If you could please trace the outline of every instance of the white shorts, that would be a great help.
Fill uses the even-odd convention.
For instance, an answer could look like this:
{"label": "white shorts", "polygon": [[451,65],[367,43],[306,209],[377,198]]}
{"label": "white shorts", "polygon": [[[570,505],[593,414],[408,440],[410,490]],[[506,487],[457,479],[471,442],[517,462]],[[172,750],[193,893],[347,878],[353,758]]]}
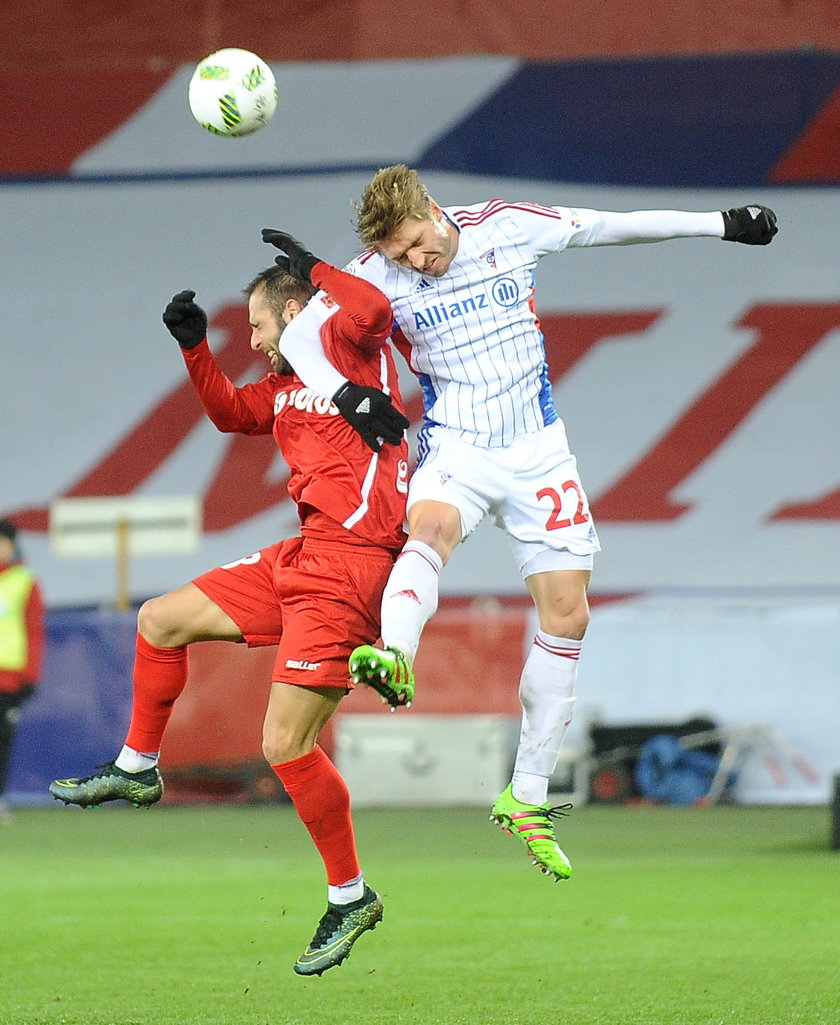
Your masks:
{"label": "white shorts", "polygon": [[508,536],[523,577],[556,569],[589,569],[600,546],[585,494],[577,472],[575,457],[569,451],[564,424],[559,420],[538,432],[522,435],[507,447],[487,448],[473,445],[448,428],[436,425],[423,428],[418,439],[419,461],[409,483],[408,508],[418,501],[428,500],[450,504],[460,511],[462,541],[468,537],[487,514]]}

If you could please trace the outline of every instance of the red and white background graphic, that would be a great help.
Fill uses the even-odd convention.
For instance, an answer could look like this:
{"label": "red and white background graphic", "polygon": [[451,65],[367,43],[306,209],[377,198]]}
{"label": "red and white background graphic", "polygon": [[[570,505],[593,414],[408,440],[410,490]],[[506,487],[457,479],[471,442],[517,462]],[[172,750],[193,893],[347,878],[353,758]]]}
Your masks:
{"label": "red and white background graphic", "polygon": [[[203,504],[204,533],[192,556],[136,557],[130,570],[134,598],[156,594],[297,530],[296,515],[285,494],[286,469],[270,440],[222,437],[203,417],[160,314],[173,292],[192,287],[209,314],[211,344],[231,378],[244,382],[267,369],[251,351],[241,289],[274,255],[259,240],[264,225],[291,231],[322,257],[340,265],[356,253],[351,206],[376,168],[400,160],[419,167],[439,203],[462,204],[491,198],[618,210],[645,208],[718,209],[759,201],[777,210],[780,232],[771,247],[753,248],[704,239],[570,252],[541,261],[536,294],[558,412],[564,418],[603,544],[591,585],[597,608],[584,668],[587,701],[611,718],[682,717],[704,710],[731,722],[769,717],[817,761],[824,782],[837,763],[840,582],[840,280],[835,255],[840,214],[840,61],[837,11],[805,4],[711,3],[675,22],[673,9],[605,12],[602,4],[578,4],[575,23],[527,22],[506,2],[458,5],[433,32],[432,12],[402,11],[399,33],[380,4],[289,5],[281,25],[245,17],[237,3],[203,3],[193,25],[179,11],[133,26],[125,5],[12,5],[0,56],[0,77],[16,126],[0,158],[2,401],[0,405],[0,513],[19,520],[25,550],[52,607],[106,603],[115,595],[111,560],[61,560],[51,552],[46,531],[49,503],[62,496],[198,494]],[[271,62],[279,84],[278,114],[266,130],[238,141],[214,138],[194,125],[185,102],[193,62],[222,45],[249,46]],[[444,596],[504,597],[523,593],[504,536],[487,525],[458,550],[441,578]],[[422,413],[417,385],[406,371],[403,388],[415,428]],[[674,602],[694,602],[693,633],[675,624]],[[463,53],[465,37],[484,54]]]}
{"label": "red and white background graphic", "polygon": [[[495,196],[616,209],[671,207],[710,209],[756,198],[777,208],[781,232],[769,248],[752,248],[703,239],[624,248],[572,251],[541,261],[536,292],[558,409],[564,418],[603,541],[592,589],[614,593],[661,587],[836,587],[840,582],[840,407],[835,397],[840,363],[840,294],[832,252],[837,201],[834,192],[622,190],[432,173],[426,176],[434,194],[447,203]],[[239,381],[266,370],[248,347],[248,325],[239,290],[273,256],[259,240],[259,227],[273,224],[294,232],[326,259],[341,262],[353,251],[348,209],[366,176],[346,173],[329,180],[311,176],[276,179],[26,185],[0,189],[0,218],[16,252],[4,272],[3,506],[25,527],[24,542],[54,604],[97,602],[111,594],[114,572],[109,564],[63,562],[50,557],[45,531],[48,503],[59,496],[198,493],[203,500],[205,535],[200,550],[192,557],[139,558],[132,572],[138,596],[166,589],[217,561],[229,561],[294,528],[294,512],[284,495],[285,468],[268,440],[220,436],[204,419],[184,375],[180,354],[159,319],[167,299],[180,288],[193,287],[209,314],[211,343],[230,375]],[[503,537],[489,527],[459,550],[442,581],[449,593],[510,593],[520,589]],[[419,390],[408,375],[404,388],[414,422],[420,417]]]}

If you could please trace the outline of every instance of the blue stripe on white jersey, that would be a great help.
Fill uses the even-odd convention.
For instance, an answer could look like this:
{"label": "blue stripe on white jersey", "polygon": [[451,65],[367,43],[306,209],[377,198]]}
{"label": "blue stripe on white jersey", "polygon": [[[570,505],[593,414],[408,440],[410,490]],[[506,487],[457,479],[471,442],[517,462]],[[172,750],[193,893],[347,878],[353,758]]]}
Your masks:
{"label": "blue stripe on white jersey", "polygon": [[421,466],[428,455],[430,449],[428,439],[428,430],[432,425],[425,423],[417,433],[416,442],[416,467]]}
{"label": "blue stripe on white jersey", "polygon": [[432,380],[428,374],[418,374],[418,380],[420,385],[424,410],[428,412],[436,402],[437,397]]}
{"label": "blue stripe on white jersey", "polygon": [[447,208],[444,212],[459,229],[459,249],[444,277],[436,278],[403,268],[371,250],[351,264],[352,271],[378,285],[389,297],[403,333],[412,344],[411,367],[421,380],[427,420],[447,426],[475,444],[490,447],[509,445],[521,433],[531,433],[556,420],[541,333],[533,308],[534,272],[538,259],[547,253],[585,242],[597,223],[595,212],[495,200],[465,208]]}
{"label": "blue stripe on white jersey", "polygon": [[542,376],[542,387],[541,391],[540,404],[543,414],[543,421],[544,425],[548,425],[554,422],[559,418],[553,401],[553,393],[548,364],[544,362]]}

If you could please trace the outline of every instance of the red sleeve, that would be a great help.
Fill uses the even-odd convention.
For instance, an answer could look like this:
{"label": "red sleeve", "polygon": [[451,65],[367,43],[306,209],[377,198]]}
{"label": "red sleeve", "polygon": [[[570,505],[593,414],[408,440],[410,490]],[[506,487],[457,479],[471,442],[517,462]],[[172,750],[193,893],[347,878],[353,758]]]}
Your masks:
{"label": "red sleeve", "polygon": [[334,267],[322,261],[315,265],[311,273],[312,283],[329,294],[339,306],[335,328],[336,334],[345,341],[367,350],[376,350],[382,347],[389,338],[393,323],[393,315],[389,299],[372,283]]}
{"label": "red sleeve", "polygon": [[28,653],[27,662],[20,674],[21,679],[29,683],[38,683],[40,679],[43,659],[44,641],[44,608],[42,595],[38,583],[34,581],[25,610],[25,624],[28,642]]}
{"label": "red sleeve", "polygon": [[205,338],[199,345],[189,350],[182,350],[182,355],[192,382],[208,417],[219,430],[226,433],[241,433],[250,435],[271,433],[274,421],[273,400],[262,383],[236,387],[218,366]]}

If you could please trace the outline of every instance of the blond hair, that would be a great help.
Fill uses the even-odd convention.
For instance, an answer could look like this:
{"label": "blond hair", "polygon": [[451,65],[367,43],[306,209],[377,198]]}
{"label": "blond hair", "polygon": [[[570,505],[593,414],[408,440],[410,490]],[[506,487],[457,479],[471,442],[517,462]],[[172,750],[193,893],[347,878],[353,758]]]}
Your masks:
{"label": "blond hair", "polygon": [[404,164],[398,164],[381,169],[363,191],[361,201],[355,204],[356,220],[356,232],[364,246],[373,247],[385,240],[407,219],[426,219],[431,217],[430,196],[418,173]]}

